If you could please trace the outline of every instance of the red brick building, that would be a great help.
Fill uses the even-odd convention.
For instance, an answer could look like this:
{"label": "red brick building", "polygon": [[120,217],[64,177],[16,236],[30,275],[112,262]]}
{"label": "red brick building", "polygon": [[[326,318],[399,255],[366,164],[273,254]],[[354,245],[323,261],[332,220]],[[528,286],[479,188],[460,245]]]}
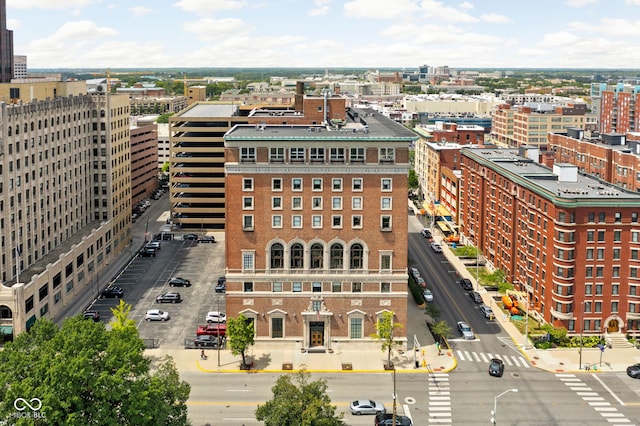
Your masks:
{"label": "red brick building", "polygon": [[[302,348],[329,349],[337,342],[367,342],[375,331],[376,320],[384,311],[393,311],[398,324],[406,324],[407,306],[407,176],[409,164],[409,144],[418,137],[404,127],[373,111],[346,109],[344,99],[337,97],[305,97],[298,95],[294,111],[256,111],[249,116],[251,125],[237,125],[225,135],[226,213],[226,249],[227,315],[234,317],[241,313],[253,320],[258,340],[298,342]],[[404,329],[398,329],[397,340],[405,340]]]}
{"label": "red brick building", "polygon": [[579,172],[577,166],[565,163],[555,163],[552,170],[537,163],[538,150],[494,148],[462,149],[463,156],[460,204],[461,232],[481,249],[490,264],[504,271],[508,281],[513,283],[530,305],[530,314],[556,326],[564,327],[571,333],[599,334],[621,332],[640,337],[640,229],[638,218],[640,211],[640,195],[608,184]]}
{"label": "red brick building", "polygon": [[638,109],[640,105],[640,91],[638,86],[628,86],[619,84],[601,92],[600,107],[600,131],[603,133],[609,133],[614,132],[623,134],[640,130],[640,115]]}
{"label": "red brick building", "polygon": [[134,206],[141,201],[148,197],[158,186],[158,136],[156,124],[141,126],[134,126],[130,128],[131,160],[131,204]]}

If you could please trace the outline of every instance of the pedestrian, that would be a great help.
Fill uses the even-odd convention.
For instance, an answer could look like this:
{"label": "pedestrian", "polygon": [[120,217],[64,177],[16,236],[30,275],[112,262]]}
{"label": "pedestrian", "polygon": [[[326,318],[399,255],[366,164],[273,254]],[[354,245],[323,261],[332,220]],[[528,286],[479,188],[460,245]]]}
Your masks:
{"label": "pedestrian", "polygon": [[436,346],[438,353],[438,355],[441,355],[442,354],[441,349],[440,343],[438,342],[436,342]]}
{"label": "pedestrian", "polygon": [[202,360],[206,360],[207,358],[206,354],[205,353],[204,348],[202,351],[201,349],[201,353],[200,355]]}

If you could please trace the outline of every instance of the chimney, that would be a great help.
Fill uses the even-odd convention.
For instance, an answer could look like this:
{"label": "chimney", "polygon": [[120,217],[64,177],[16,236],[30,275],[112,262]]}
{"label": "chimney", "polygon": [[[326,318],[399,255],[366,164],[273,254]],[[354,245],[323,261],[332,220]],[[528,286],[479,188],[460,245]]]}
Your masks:
{"label": "chimney", "polygon": [[302,113],[303,111],[304,89],[304,82],[302,81],[297,81],[296,84],[296,90],[295,94],[294,105],[295,111]]}

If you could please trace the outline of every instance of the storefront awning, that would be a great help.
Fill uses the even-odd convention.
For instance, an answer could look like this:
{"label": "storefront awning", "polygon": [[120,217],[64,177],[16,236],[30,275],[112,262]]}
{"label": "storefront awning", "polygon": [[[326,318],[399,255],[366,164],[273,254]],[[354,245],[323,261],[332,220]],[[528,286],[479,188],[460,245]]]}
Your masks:
{"label": "storefront awning", "polygon": [[13,326],[6,325],[2,325],[1,327],[0,325],[0,332],[6,335],[12,335],[13,333]]}

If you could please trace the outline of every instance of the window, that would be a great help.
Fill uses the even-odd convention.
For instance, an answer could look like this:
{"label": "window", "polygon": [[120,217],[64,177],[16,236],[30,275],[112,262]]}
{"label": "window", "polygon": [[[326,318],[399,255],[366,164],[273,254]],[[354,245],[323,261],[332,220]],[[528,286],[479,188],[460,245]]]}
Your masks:
{"label": "window", "polygon": [[381,181],[381,191],[384,192],[388,192],[392,191],[392,179],[390,178],[382,178]]}
{"label": "window", "polygon": [[352,191],[357,192],[361,192],[363,189],[363,182],[362,178],[353,178],[352,181]]}
{"label": "window", "polygon": [[602,295],[603,287],[603,285],[601,284],[596,284],[596,295]]}
{"label": "window", "polygon": [[619,230],[614,230],[613,234],[614,236],[614,242],[620,242],[621,240],[621,231]]}
{"label": "window", "polygon": [[342,283],[340,282],[332,282],[332,292],[335,293],[340,293],[342,290]]}
{"label": "window", "polygon": [[391,221],[391,216],[386,215],[382,215],[381,218],[380,227],[381,225],[381,231],[390,231],[392,230]]}
{"label": "window", "polygon": [[392,198],[390,197],[381,197],[381,209],[384,210],[391,210],[392,206]]}
{"label": "window", "polygon": [[320,282],[313,282],[312,285],[312,292],[322,292],[322,283]]}
{"label": "window", "polygon": [[594,304],[594,312],[597,313],[601,313],[602,311],[602,302],[600,301],[596,301]]}
{"label": "window", "polygon": [[363,202],[362,204],[363,198],[361,197],[352,197],[352,209],[355,210],[362,210],[362,208]]}
{"label": "window", "polygon": [[604,258],[604,249],[602,248],[598,248],[597,251],[597,259],[599,260],[603,260]]}
{"label": "window", "polygon": [[325,158],[325,149],[323,148],[310,148],[310,161],[313,162],[324,162]]}
{"label": "window", "polygon": [[241,150],[240,154],[240,158],[241,162],[247,163],[250,162],[255,162],[256,160],[256,152],[255,147],[242,147]]}
{"label": "window", "polygon": [[595,223],[595,213],[593,212],[589,212],[588,215],[588,222],[591,223]]}
{"label": "window", "polygon": [[586,284],[585,287],[585,295],[590,296],[588,295],[592,295],[592,284]]}
{"label": "window", "polygon": [[350,247],[350,269],[363,269],[363,257],[364,253],[363,246],[357,242]]}
{"label": "window", "polygon": [[312,209],[315,210],[321,210],[322,208],[322,204],[323,198],[321,197],[312,197]]}
{"label": "window", "polygon": [[244,282],[243,285],[243,291],[246,292],[253,292],[253,282]]}
{"label": "window", "polygon": [[389,253],[384,253],[380,255],[380,269],[383,271],[390,271],[391,269],[391,254]]}
{"label": "window", "polygon": [[243,255],[243,270],[246,271],[252,271],[254,268],[254,253],[252,252],[244,252]]}
{"label": "window", "polygon": [[614,215],[614,219],[616,223],[620,223],[622,220],[622,216],[621,212],[615,212]]}
{"label": "window", "polygon": [[290,269],[302,269],[304,262],[304,249],[301,243],[296,243],[291,246],[291,250]]}
{"label": "window", "polygon": [[605,217],[605,212],[600,212],[599,215],[599,221],[600,223],[604,223],[605,221],[606,215]]}
{"label": "window", "polygon": [[273,317],[275,318],[271,318],[271,337],[274,338],[282,338],[284,337],[283,326],[283,318],[279,317]]}
{"label": "window", "polygon": [[253,197],[243,197],[243,210],[253,210]]}
{"label": "window", "polygon": [[243,230],[246,231],[253,231],[254,229],[253,215],[243,215]]}
{"label": "window", "polygon": [[361,293],[362,291],[362,283],[358,282],[354,282],[353,284],[352,282],[352,292],[355,293]]}
{"label": "window", "polygon": [[351,317],[350,320],[350,338],[353,339],[362,339],[363,335],[363,318],[359,318]]}
{"label": "window", "polygon": [[282,208],[282,197],[272,197],[272,209],[275,210],[281,210]]}
{"label": "window", "polygon": [[320,215],[313,215],[312,218],[312,228],[317,229],[321,229],[322,227],[322,216]]}
{"label": "window", "polygon": [[587,241],[592,242],[596,241],[595,240],[595,231],[591,230],[587,231]]}
{"label": "window", "polygon": [[343,246],[337,243],[333,243],[330,249],[330,269],[343,269]]}
{"label": "window", "polygon": [[592,248],[588,248],[586,251],[586,259],[591,260],[595,259],[594,258],[594,249]]}
{"label": "window", "polygon": [[390,293],[391,287],[391,283],[386,282],[382,282],[384,283],[381,283],[380,292],[383,293]]}
{"label": "window", "polygon": [[598,242],[604,242],[605,240],[605,231],[601,230],[599,231],[598,232]]}
{"label": "window", "polygon": [[302,292],[302,283],[300,282],[293,282],[292,284],[292,288],[293,292]]}
{"label": "window", "polygon": [[333,215],[332,218],[332,228],[337,229],[341,229],[342,227],[342,216],[340,215]]}
{"label": "window", "polygon": [[352,228],[357,229],[362,229],[363,224],[362,223],[362,216],[360,215],[353,215],[352,218]]}
{"label": "window", "polygon": [[393,163],[395,159],[395,155],[394,148],[380,148],[379,151],[379,162],[382,163]]}
{"label": "window", "polygon": [[282,244],[278,243],[274,243],[271,247],[270,254],[270,264],[272,269],[280,269],[284,268],[284,248]]}
{"label": "window", "polygon": [[315,191],[322,191],[323,186],[322,183],[322,178],[313,178],[312,181],[312,190]]}
{"label": "window", "polygon": [[616,278],[620,277],[620,267],[618,266],[613,266],[612,269],[612,277]]}
{"label": "window", "polygon": [[334,163],[343,163],[345,160],[345,149],[343,148],[334,147],[330,149],[330,161]]}
{"label": "window", "polygon": [[365,159],[365,152],[364,148],[350,148],[350,162],[355,163],[363,163]]}
{"label": "window", "polygon": [[301,210],[303,205],[302,202],[302,197],[292,197],[292,209],[295,210]]}
{"label": "window", "polygon": [[302,216],[300,215],[293,215],[292,218],[292,228],[302,228]]}
{"label": "window", "polygon": [[302,178],[293,178],[292,181],[292,190],[295,191],[302,191],[303,188],[302,183]]}
{"label": "window", "polygon": [[341,210],[342,208],[342,197],[332,197],[332,209],[335,210]]}
{"label": "window", "polygon": [[269,160],[270,162],[279,163],[284,162],[285,157],[284,154],[284,148],[282,147],[271,147],[269,153]]}
{"label": "window", "polygon": [[332,191],[340,192],[342,189],[343,182],[342,178],[333,178],[332,181]]}
{"label": "window", "polygon": [[305,149],[303,148],[290,148],[290,161],[293,162],[304,162],[305,160]]}
{"label": "window", "polygon": [[310,249],[311,263],[311,269],[322,269],[323,267],[324,247],[319,243],[313,243]]}
{"label": "window", "polygon": [[272,215],[272,228],[282,228],[283,224],[283,219],[282,215]]}
{"label": "window", "polygon": [[41,301],[47,297],[48,295],[48,283],[39,288],[39,301]]}
{"label": "window", "polygon": [[279,192],[283,190],[283,182],[282,178],[273,178],[272,181],[272,191],[276,191]]}
{"label": "window", "polygon": [[619,284],[612,284],[611,289],[611,294],[616,296],[619,295]]}
{"label": "window", "polygon": [[636,212],[632,212],[631,215],[631,222],[633,223],[637,223],[638,221],[638,213]]}
{"label": "window", "polygon": [[253,191],[253,179],[251,178],[244,178],[243,181],[243,191]]}
{"label": "window", "polygon": [[272,292],[282,292],[283,290],[283,283],[281,282],[273,282],[272,285]]}

